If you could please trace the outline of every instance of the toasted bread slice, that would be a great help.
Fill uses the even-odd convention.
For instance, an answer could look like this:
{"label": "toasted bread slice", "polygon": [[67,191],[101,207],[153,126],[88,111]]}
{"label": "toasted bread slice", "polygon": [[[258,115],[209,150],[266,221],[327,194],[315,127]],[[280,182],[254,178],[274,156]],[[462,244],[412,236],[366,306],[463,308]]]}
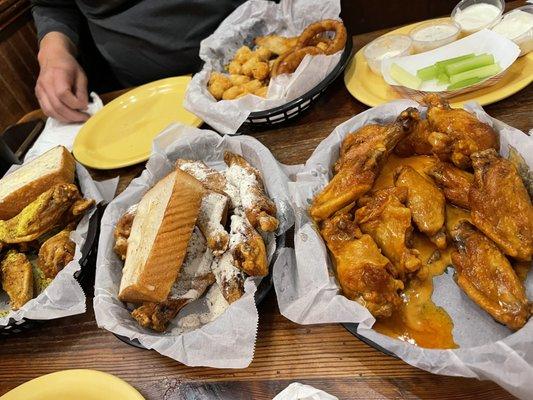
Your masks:
{"label": "toasted bread slice", "polygon": [[138,206],[128,241],[127,252],[119,294],[119,300],[135,303],[148,302],[162,302],[166,300],[172,286],[178,275],[185,256],[187,247],[198,216],[201,202],[205,190],[202,184],[186,172],[177,169],[164,178],[145,194]]}
{"label": "toasted bread slice", "polygon": [[69,151],[64,146],[58,146],[27,163],[12,173],[0,179],[0,220],[10,219],[20,213],[20,211],[39,196],[53,186],[62,183],[73,183],[75,174],[75,160]]}

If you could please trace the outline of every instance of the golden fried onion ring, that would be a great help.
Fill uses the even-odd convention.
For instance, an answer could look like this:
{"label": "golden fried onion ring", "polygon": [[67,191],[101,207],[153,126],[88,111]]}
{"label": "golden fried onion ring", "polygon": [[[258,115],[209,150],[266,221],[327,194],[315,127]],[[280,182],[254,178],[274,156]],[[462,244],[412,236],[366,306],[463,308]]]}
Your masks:
{"label": "golden fried onion ring", "polygon": [[347,32],[344,24],[340,21],[329,19],[317,22],[310,25],[303,31],[298,40],[297,44],[297,48],[303,48],[311,46],[316,43],[318,35],[325,32],[334,31],[335,35],[333,39],[327,43],[328,45],[324,52],[325,54],[330,55],[342,50],[345,46],[347,38]]}
{"label": "golden fried onion ring", "polygon": [[324,54],[324,52],[318,48],[311,46],[307,46],[309,47],[300,48],[286,53],[282,55],[277,59],[272,68],[271,73],[272,77],[283,74],[293,73],[298,67],[303,59],[307,55],[315,55]]}

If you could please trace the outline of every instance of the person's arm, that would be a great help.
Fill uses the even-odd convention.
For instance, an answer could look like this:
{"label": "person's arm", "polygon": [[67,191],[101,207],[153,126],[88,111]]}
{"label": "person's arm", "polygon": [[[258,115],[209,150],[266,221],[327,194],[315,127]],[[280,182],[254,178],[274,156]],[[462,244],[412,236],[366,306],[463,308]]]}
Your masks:
{"label": "person's arm", "polygon": [[73,1],[34,0],[32,10],[38,33],[40,43],[38,57],[40,71],[35,90],[36,95],[45,114],[63,122],[78,122],[85,121],[89,116],[85,113],[80,111],[87,107],[88,100],[86,75],[76,59],[77,47],[79,39],[78,30],[81,23],[81,15]]}

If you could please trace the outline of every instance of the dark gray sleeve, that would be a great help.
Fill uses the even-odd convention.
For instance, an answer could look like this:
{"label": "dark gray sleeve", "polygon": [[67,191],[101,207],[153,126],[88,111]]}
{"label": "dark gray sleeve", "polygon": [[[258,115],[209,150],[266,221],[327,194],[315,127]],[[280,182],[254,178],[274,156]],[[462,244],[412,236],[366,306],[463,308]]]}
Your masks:
{"label": "dark gray sleeve", "polygon": [[37,30],[39,42],[47,33],[54,31],[60,32],[66,35],[74,44],[77,48],[79,41],[79,32],[82,21],[82,15],[74,0],[31,0],[32,6],[32,12]]}

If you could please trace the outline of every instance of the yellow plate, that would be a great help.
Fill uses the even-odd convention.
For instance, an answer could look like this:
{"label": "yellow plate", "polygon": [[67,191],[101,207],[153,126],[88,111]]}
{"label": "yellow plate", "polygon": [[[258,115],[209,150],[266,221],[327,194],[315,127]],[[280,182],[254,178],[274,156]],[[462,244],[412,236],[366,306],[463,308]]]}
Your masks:
{"label": "yellow plate", "polygon": [[[351,60],[344,74],[344,82],[349,92],[358,100],[367,105],[373,107],[402,97],[387,84],[381,76],[376,74],[371,71],[363,54],[363,49],[360,49]],[[524,88],[533,81],[533,51],[528,54],[519,58],[512,64],[499,82],[492,86],[460,95],[451,99],[452,106],[460,107],[466,102],[475,100],[482,105],[491,104],[514,94]],[[414,27],[425,22],[421,22],[402,27],[386,34],[408,34]]]}
{"label": "yellow plate", "polygon": [[124,381],[112,375],[95,370],[73,369],[53,373],[42,376],[29,381],[17,387],[4,395],[0,397],[1,400],[98,400],[104,399],[123,400],[144,400],[144,397],[134,388]]}
{"label": "yellow plate", "polygon": [[187,87],[191,79],[191,76],[180,76],[161,80],[149,83],[134,89],[115,99],[109,103],[86,122],[81,129],[74,142],[73,153],[76,159],[83,164],[92,168],[101,169],[112,169],[132,165],[147,160],[151,152],[153,138],[171,123],[178,122],[196,127],[202,124],[202,120],[183,108],[182,104]]}

